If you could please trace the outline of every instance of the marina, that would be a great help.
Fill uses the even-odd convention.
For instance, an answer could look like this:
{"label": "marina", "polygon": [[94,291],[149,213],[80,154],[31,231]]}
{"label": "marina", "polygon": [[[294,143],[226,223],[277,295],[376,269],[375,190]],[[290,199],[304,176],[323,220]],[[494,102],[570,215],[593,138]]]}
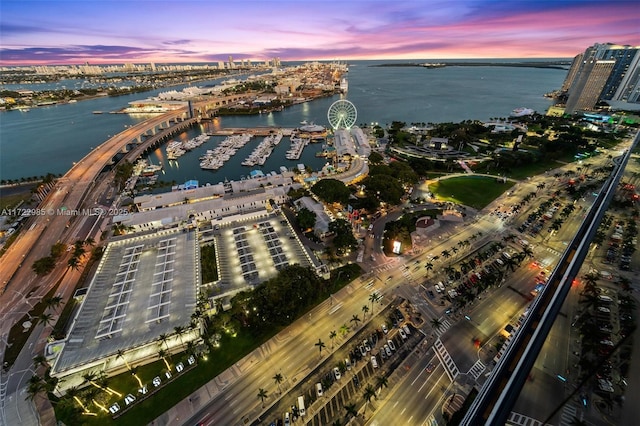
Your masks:
{"label": "marina", "polygon": [[207,170],[216,170],[222,167],[230,159],[235,155],[238,150],[246,145],[253,136],[251,133],[244,133],[240,135],[231,135],[221,142],[219,146],[212,150],[207,150],[206,154],[200,158],[200,168]]}
{"label": "marina", "polygon": [[283,137],[283,134],[279,132],[279,133],[266,136],[263,140],[245,160],[241,163],[243,166],[247,166],[264,165],[276,146],[279,144]]}
{"label": "marina", "polygon": [[291,160],[297,160],[300,158],[305,147],[309,144],[310,140],[309,138],[303,138],[295,136],[290,137],[291,143],[291,148],[285,153],[285,158]]}
{"label": "marina", "polygon": [[168,160],[175,160],[183,155],[187,152],[200,146],[210,139],[210,136],[207,134],[201,134],[185,142],[179,141],[172,141],[167,144],[166,151]]}

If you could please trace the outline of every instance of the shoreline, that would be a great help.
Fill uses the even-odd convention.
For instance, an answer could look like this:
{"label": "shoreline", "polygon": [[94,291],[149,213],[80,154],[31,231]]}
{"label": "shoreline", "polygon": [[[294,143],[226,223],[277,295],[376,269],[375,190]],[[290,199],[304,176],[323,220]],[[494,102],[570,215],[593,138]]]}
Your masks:
{"label": "shoreline", "polygon": [[441,68],[454,66],[471,67],[511,67],[534,68],[542,68],[567,70],[571,63],[570,61],[548,61],[544,62],[507,62],[503,63],[495,62],[435,62],[413,63],[386,63],[374,65],[369,65],[372,67],[421,67],[430,69],[431,68]]}

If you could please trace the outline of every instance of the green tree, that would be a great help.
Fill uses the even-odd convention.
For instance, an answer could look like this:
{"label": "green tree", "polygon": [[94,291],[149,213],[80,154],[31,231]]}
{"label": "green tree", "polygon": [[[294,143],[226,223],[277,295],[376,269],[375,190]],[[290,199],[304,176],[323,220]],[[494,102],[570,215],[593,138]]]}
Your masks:
{"label": "green tree", "polygon": [[276,373],[273,377],[274,382],[277,384],[279,393],[282,394],[281,388],[281,384],[283,381],[283,375],[280,373]]}
{"label": "green tree", "polygon": [[53,321],[53,317],[51,314],[42,312],[37,317],[37,319],[39,324],[43,324],[46,326],[52,325]]}
{"label": "green tree", "polygon": [[441,319],[439,318],[432,318],[430,322],[431,325],[433,329],[437,330],[441,328],[439,327],[442,327],[443,323]]}
{"label": "green tree", "polygon": [[318,339],[318,342],[317,342],[313,345],[319,348],[320,358],[322,355],[322,349],[326,348],[325,347],[325,343],[320,339]]}
{"label": "green tree", "polygon": [[351,319],[350,321],[356,325],[353,325],[357,328],[358,327],[358,323],[362,320],[357,316],[359,315],[354,314]]}
{"label": "green tree", "polygon": [[171,370],[170,365],[166,358],[168,354],[166,350],[160,349],[157,353],[158,358],[162,359],[165,364],[167,370],[169,371]]}
{"label": "green tree", "polygon": [[347,186],[342,181],[334,179],[322,179],[311,187],[311,191],[321,199],[328,203],[339,203],[343,205],[347,204],[351,192]]}
{"label": "green tree", "polygon": [[303,208],[298,211],[296,218],[299,225],[301,229],[305,230],[314,227],[316,219],[316,213],[306,208]]}
{"label": "green tree", "polygon": [[384,161],[384,157],[379,153],[374,151],[368,156],[369,164],[375,165],[382,164],[383,164]]}
{"label": "green tree", "polygon": [[264,399],[268,397],[268,395],[266,390],[262,388],[260,388],[258,392],[257,397],[261,400],[262,406],[263,409],[264,407]]}
{"label": "green tree", "polygon": [[366,319],[366,315],[369,311],[369,307],[367,305],[363,305],[361,309],[362,309],[363,315],[363,320]]}
{"label": "green tree", "polygon": [[346,420],[347,420],[351,417],[356,417],[357,415],[356,405],[352,403],[350,404],[344,405],[343,407],[346,411],[345,421]]}
{"label": "green tree", "polygon": [[355,249],[357,246],[357,241],[353,234],[351,224],[346,220],[342,219],[338,219],[329,223],[329,231],[333,232],[335,235],[333,239],[333,244],[338,254],[341,255],[350,249]]}
{"label": "green tree", "polygon": [[363,396],[366,401],[365,410],[363,411],[366,411],[366,407],[370,402],[371,398],[376,398],[377,400],[376,392],[372,385],[368,384],[365,388],[363,394]]}
{"label": "green tree", "polygon": [[332,345],[332,351],[334,347],[334,340],[337,336],[337,334],[335,330],[332,330],[329,335]]}
{"label": "green tree", "polygon": [[376,384],[378,388],[387,388],[388,386],[388,378],[385,376],[378,376],[376,380]]}
{"label": "green tree", "polygon": [[379,301],[382,297],[379,293],[375,292],[369,295],[369,299],[368,299],[371,303],[371,312],[373,316],[374,308],[374,304]]}

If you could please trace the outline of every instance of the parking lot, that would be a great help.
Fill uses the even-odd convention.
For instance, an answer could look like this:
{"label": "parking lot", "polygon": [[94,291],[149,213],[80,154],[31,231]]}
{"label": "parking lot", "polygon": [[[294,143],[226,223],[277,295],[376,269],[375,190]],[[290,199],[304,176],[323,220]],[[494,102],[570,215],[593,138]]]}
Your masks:
{"label": "parking lot", "polygon": [[[284,415],[288,412],[292,421],[312,425],[328,425],[337,420],[343,421],[347,415],[346,405],[354,404],[358,410],[364,402],[363,391],[369,385],[376,387],[377,377],[387,376],[396,369],[416,345],[423,339],[424,335],[404,321],[404,317],[398,309],[390,307],[377,316],[364,328],[337,349],[335,353],[319,366],[301,383],[291,389],[262,416],[273,425],[282,425]],[[306,415],[300,418],[297,401],[301,394],[305,399]],[[388,333],[383,333],[381,325],[387,323]],[[318,395],[317,383],[322,385],[322,395]],[[409,329],[409,333],[400,331],[403,325]],[[385,350],[385,344],[391,353],[390,357]],[[372,363],[374,357],[376,366]],[[334,369],[338,370],[337,376]]]}

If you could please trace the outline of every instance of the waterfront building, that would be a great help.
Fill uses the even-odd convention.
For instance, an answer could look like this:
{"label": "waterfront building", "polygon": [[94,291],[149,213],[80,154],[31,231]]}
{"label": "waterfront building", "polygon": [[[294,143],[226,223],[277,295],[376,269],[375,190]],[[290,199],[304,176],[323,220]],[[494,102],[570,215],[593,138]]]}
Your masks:
{"label": "waterfront building", "polygon": [[620,108],[638,109],[640,101],[639,81],[640,73],[639,65],[640,59],[640,48],[627,45],[602,44],[598,43],[588,48],[582,53],[576,56],[562,86],[562,90],[567,96],[565,112],[572,113],[583,110],[593,110],[599,101],[607,101],[613,106]]}
{"label": "waterfront building", "polygon": [[597,103],[600,99],[602,91],[615,65],[615,60],[595,60],[591,59],[583,66],[581,75],[574,82],[567,102],[565,112],[570,113],[586,110],[593,110]]}

